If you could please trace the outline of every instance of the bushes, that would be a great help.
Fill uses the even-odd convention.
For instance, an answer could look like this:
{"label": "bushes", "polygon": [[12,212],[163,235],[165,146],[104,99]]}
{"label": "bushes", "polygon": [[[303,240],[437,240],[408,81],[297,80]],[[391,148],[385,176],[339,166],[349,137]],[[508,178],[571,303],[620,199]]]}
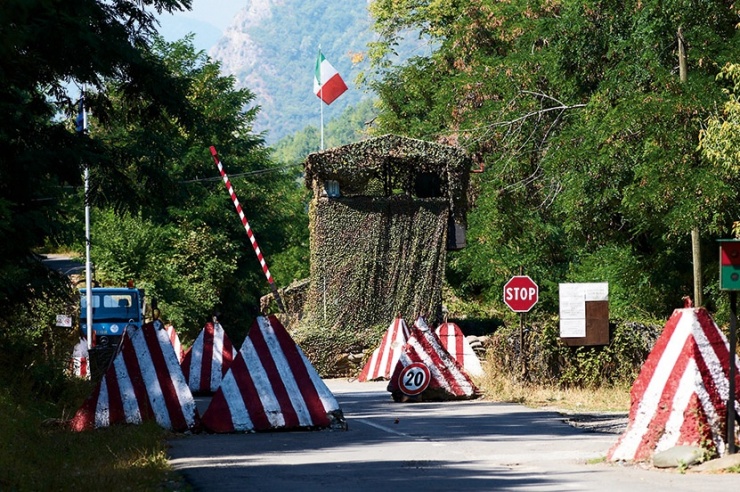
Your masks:
{"label": "bushes", "polygon": [[358,374],[346,374],[341,372],[342,368],[340,362],[346,354],[361,353],[375,347],[382,337],[388,325],[379,325],[367,327],[360,330],[350,329],[339,329],[323,326],[313,326],[303,325],[299,330],[290,334],[302,349],[317,371],[323,377],[343,377],[354,376]]}
{"label": "bushes", "polygon": [[502,326],[491,338],[487,356],[489,366],[499,369],[500,374],[524,382],[565,387],[598,387],[604,385],[632,384],[661,331],[660,324],[647,324],[631,321],[615,321],[610,324],[610,344],[605,346],[581,347],[569,347],[559,339],[558,317],[553,317],[533,322],[524,332],[524,365],[521,358],[519,326]]}

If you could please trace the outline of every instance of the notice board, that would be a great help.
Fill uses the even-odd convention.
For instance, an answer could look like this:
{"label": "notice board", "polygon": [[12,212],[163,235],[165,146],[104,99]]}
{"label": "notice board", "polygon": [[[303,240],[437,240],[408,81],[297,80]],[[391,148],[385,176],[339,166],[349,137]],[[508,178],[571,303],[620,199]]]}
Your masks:
{"label": "notice board", "polygon": [[605,345],[609,344],[609,318],[608,295],[608,282],[598,283],[560,283],[559,290],[560,337],[562,341],[570,346],[582,346]]}

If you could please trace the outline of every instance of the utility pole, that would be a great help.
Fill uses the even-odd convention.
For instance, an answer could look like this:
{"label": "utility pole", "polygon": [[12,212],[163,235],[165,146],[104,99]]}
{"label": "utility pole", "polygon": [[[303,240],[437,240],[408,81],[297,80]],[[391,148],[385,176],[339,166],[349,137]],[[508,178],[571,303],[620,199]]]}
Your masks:
{"label": "utility pole", "polygon": [[[692,255],[694,286],[694,305],[698,307],[703,305],[702,283],[701,272],[701,252],[699,226],[694,225],[691,232]],[[681,27],[679,27],[677,34],[678,47],[679,69],[679,75],[681,83],[687,82],[687,64],[685,42]]]}

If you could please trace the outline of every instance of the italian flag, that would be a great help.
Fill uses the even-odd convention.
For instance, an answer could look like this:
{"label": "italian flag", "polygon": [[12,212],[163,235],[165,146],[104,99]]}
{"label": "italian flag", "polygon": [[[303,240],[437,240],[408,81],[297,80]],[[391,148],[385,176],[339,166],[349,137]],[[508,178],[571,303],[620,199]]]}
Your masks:
{"label": "italian flag", "polygon": [[314,85],[314,92],[322,101],[328,105],[330,104],[347,90],[347,86],[335,68],[328,62],[320,51],[315,64]]}

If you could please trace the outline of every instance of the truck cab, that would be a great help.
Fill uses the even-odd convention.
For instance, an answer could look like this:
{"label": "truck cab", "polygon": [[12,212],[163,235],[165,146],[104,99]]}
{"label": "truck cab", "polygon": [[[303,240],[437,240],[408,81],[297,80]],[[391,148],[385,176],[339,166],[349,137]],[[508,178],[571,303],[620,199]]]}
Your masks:
{"label": "truck cab", "polygon": [[[126,326],[131,325],[141,327],[144,321],[144,314],[145,310],[143,290],[134,288],[119,288],[100,287],[92,289],[91,301],[92,309],[92,330],[93,336],[92,345],[100,347],[114,347],[120,344]],[[87,300],[86,289],[80,289],[81,300],[80,305],[80,325],[82,336],[87,338]]]}

